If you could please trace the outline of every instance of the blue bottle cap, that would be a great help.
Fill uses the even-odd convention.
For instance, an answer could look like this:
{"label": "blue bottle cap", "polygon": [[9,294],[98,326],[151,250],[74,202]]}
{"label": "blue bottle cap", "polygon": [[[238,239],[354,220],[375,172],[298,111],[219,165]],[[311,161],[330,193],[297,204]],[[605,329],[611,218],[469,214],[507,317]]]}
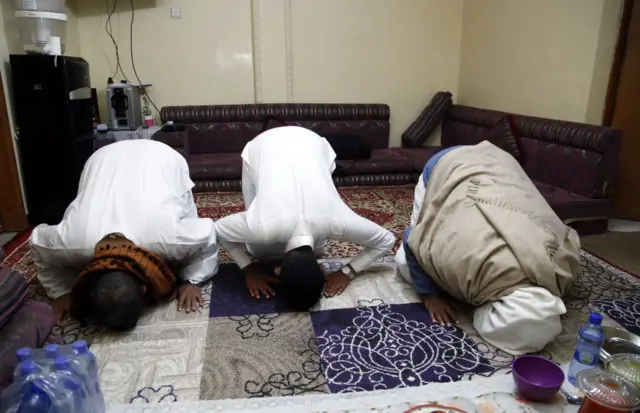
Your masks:
{"label": "blue bottle cap", "polygon": [[55,344],[50,344],[45,347],[45,351],[47,358],[54,358],[58,355],[60,347],[59,345]]}
{"label": "blue bottle cap", "polygon": [[56,370],[65,370],[69,368],[70,366],[70,361],[68,357],[64,355],[59,355],[61,356],[57,356],[54,362],[54,366]]}
{"label": "blue bottle cap", "polygon": [[16,351],[16,357],[18,362],[22,362],[32,357],[32,350],[27,347],[23,347],[25,348],[21,348]]}
{"label": "blue bottle cap", "polygon": [[35,363],[31,360],[25,360],[20,366],[20,371],[21,375],[26,376],[30,374],[33,374],[37,369],[37,367]]}
{"label": "blue bottle cap", "polygon": [[72,346],[73,350],[77,351],[79,353],[83,354],[88,352],[88,345],[86,341],[84,340],[79,340],[75,342],[74,342]]}
{"label": "blue bottle cap", "polygon": [[601,324],[603,320],[603,316],[600,314],[595,312],[591,312],[589,318],[589,322],[590,324],[601,325]]}

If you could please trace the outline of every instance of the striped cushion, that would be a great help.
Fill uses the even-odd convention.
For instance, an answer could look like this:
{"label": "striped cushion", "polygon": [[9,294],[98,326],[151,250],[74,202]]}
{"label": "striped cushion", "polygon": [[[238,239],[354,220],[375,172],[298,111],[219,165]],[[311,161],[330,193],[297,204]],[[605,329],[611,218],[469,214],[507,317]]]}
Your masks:
{"label": "striped cushion", "polygon": [[28,293],[28,286],[24,278],[20,273],[5,267],[0,267],[0,328],[2,328],[7,322],[19,309],[26,300]]}
{"label": "striped cushion", "polygon": [[522,166],[525,161],[521,135],[515,126],[512,116],[506,115],[490,130],[486,139],[498,147],[512,155]]}
{"label": "striped cushion", "polygon": [[402,135],[403,146],[417,148],[422,146],[428,138],[443,121],[452,105],[452,93],[440,91],[436,93],[427,106],[419,116],[407,129]]}

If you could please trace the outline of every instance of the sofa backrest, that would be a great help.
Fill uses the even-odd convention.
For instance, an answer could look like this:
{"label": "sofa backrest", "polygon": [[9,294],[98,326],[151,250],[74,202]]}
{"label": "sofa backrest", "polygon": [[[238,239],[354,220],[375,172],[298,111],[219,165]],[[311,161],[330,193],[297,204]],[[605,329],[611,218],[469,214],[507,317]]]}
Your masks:
{"label": "sofa backrest", "polygon": [[[261,104],[164,107],[161,112],[163,121],[171,121],[185,124],[188,135],[188,155],[214,153],[240,153],[246,144],[261,132],[265,119],[272,117],[282,121],[288,125],[296,125],[310,129],[321,135],[325,133],[337,133],[355,135],[365,140],[375,149],[387,148],[389,143],[389,127],[390,107],[384,104],[311,104],[294,103],[290,104]],[[278,122],[273,121],[268,124],[269,128],[280,126]]]}
{"label": "sofa backrest", "polygon": [[[530,178],[591,198],[608,198],[612,196],[622,135],[620,131],[616,129],[579,123],[540,118],[513,114],[514,125],[521,135],[525,154],[524,168]],[[441,142],[443,147],[465,144],[475,144],[486,139],[487,134],[496,123],[504,117],[507,113],[458,105],[454,105],[443,122]]]}

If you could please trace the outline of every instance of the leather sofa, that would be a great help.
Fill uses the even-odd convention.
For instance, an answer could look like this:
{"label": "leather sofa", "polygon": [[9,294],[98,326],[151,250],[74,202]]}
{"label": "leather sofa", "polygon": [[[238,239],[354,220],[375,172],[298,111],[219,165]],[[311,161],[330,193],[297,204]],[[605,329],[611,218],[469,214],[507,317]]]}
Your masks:
{"label": "leather sofa", "polygon": [[[291,125],[298,125],[315,131],[320,134],[338,133],[356,135],[367,141],[373,148],[372,156],[369,160],[339,161],[334,180],[337,186],[410,184],[416,182],[427,160],[443,147],[464,144],[474,144],[484,140],[488,132],[506,113],[458,105],[449,106],[442,125],[441,147],[389,148],[390,108],[383,104],[250,104],[244,105],[188,106],[166,107],[162,109],[162,120],[185,124],[185,132],[157,133],[153,138],[174,147],[186,157],[197,191],[233,191],[241,189],[242,162],[240,154],[245,144],[264,129],[264,120],[271,116]],[[526,158],[523,166],[538,188],[561,218],[572,225],[583,235],[606,231],[606,221],[610,213],[622,132],[614,129],[584,124],[517,115],[511,115],[515,125],[520,134]],[[281,126],[273,121],[267,128]]]}

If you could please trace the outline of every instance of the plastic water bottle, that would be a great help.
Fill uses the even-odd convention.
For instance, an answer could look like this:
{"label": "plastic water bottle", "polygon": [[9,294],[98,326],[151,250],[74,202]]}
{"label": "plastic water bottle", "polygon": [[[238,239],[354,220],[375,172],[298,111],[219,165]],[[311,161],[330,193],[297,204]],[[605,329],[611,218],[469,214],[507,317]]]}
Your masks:
{"label": "plastic water bottle", "polygon": [[29,383],[31,384],[23,387],[23,396],[18,409],[18,413],[48,413],[51,406],[51,402],[48,395],[43,389],[41,381],[36,381]]}
{"label": "plastic water bottle", "polygon": [[36,364],[31,360],[27,360],[20,364],[17,371],[14,375],[14,383],[23,383],[28,381],[28,377],[38,372],[38,368]]}
{"label": "plastic water bottle", "polygon": [[66,400],[56,400],[57,403],[61,403],[66,406],[70,404],[74,407],[70,410],[67,406],[62,413],[85,412],[91,411],[91,407],[88,403],[87,395],[82,378],[75,372],[71,365],[71,362],[68,356],[62,355],[57,357],[54,363],[55,370],[64,385]]}
{"label": "plastic water bottle", "polygon": [[89,350],[87,342],[83,340],[75,341],[72,346],[74,358],[78,361],[81,366],[82,371],[87,375],[84,378],[95,413],[102,413],[106,411],[104,397],[100,387],[99,378],[98,365],[95,356]]}
{"label": "plastic water bottle", "polygon": [[52,370],[55,360],[60,353],[60,346],[56,344],[50,344],[45,347],[45,357],[42,363],[43,369],[45,373]]}
{"label": "plastic water bottle", "polygon": [[32,356],[32,352],[30,348],[21,348],[16,351],[16,359],[18,363],[18,364],[14,372],[14,380],[15,382],[15,378],[21,375],[21,371],[20,373],[22,363],[28,360],[31,360]]}
{"label": "plastic water bottle", "polygon": [[25,348],[21,348],[16,351],[16,358],[19,364],[20,363],[21,363],[32,358],[32,351],[30,348],[24,347]]}
{"label": "plastic water bottle", "polygon": [[604,332],[601,325],[603,318],[602,314],[595,313],[591,313],[587,324],[580,328],[577,346],[568,371],[568,379],[571,384],[576,385],[576,375],[581,371],[596,367],[599,357],[599,353],[604,341]]}

